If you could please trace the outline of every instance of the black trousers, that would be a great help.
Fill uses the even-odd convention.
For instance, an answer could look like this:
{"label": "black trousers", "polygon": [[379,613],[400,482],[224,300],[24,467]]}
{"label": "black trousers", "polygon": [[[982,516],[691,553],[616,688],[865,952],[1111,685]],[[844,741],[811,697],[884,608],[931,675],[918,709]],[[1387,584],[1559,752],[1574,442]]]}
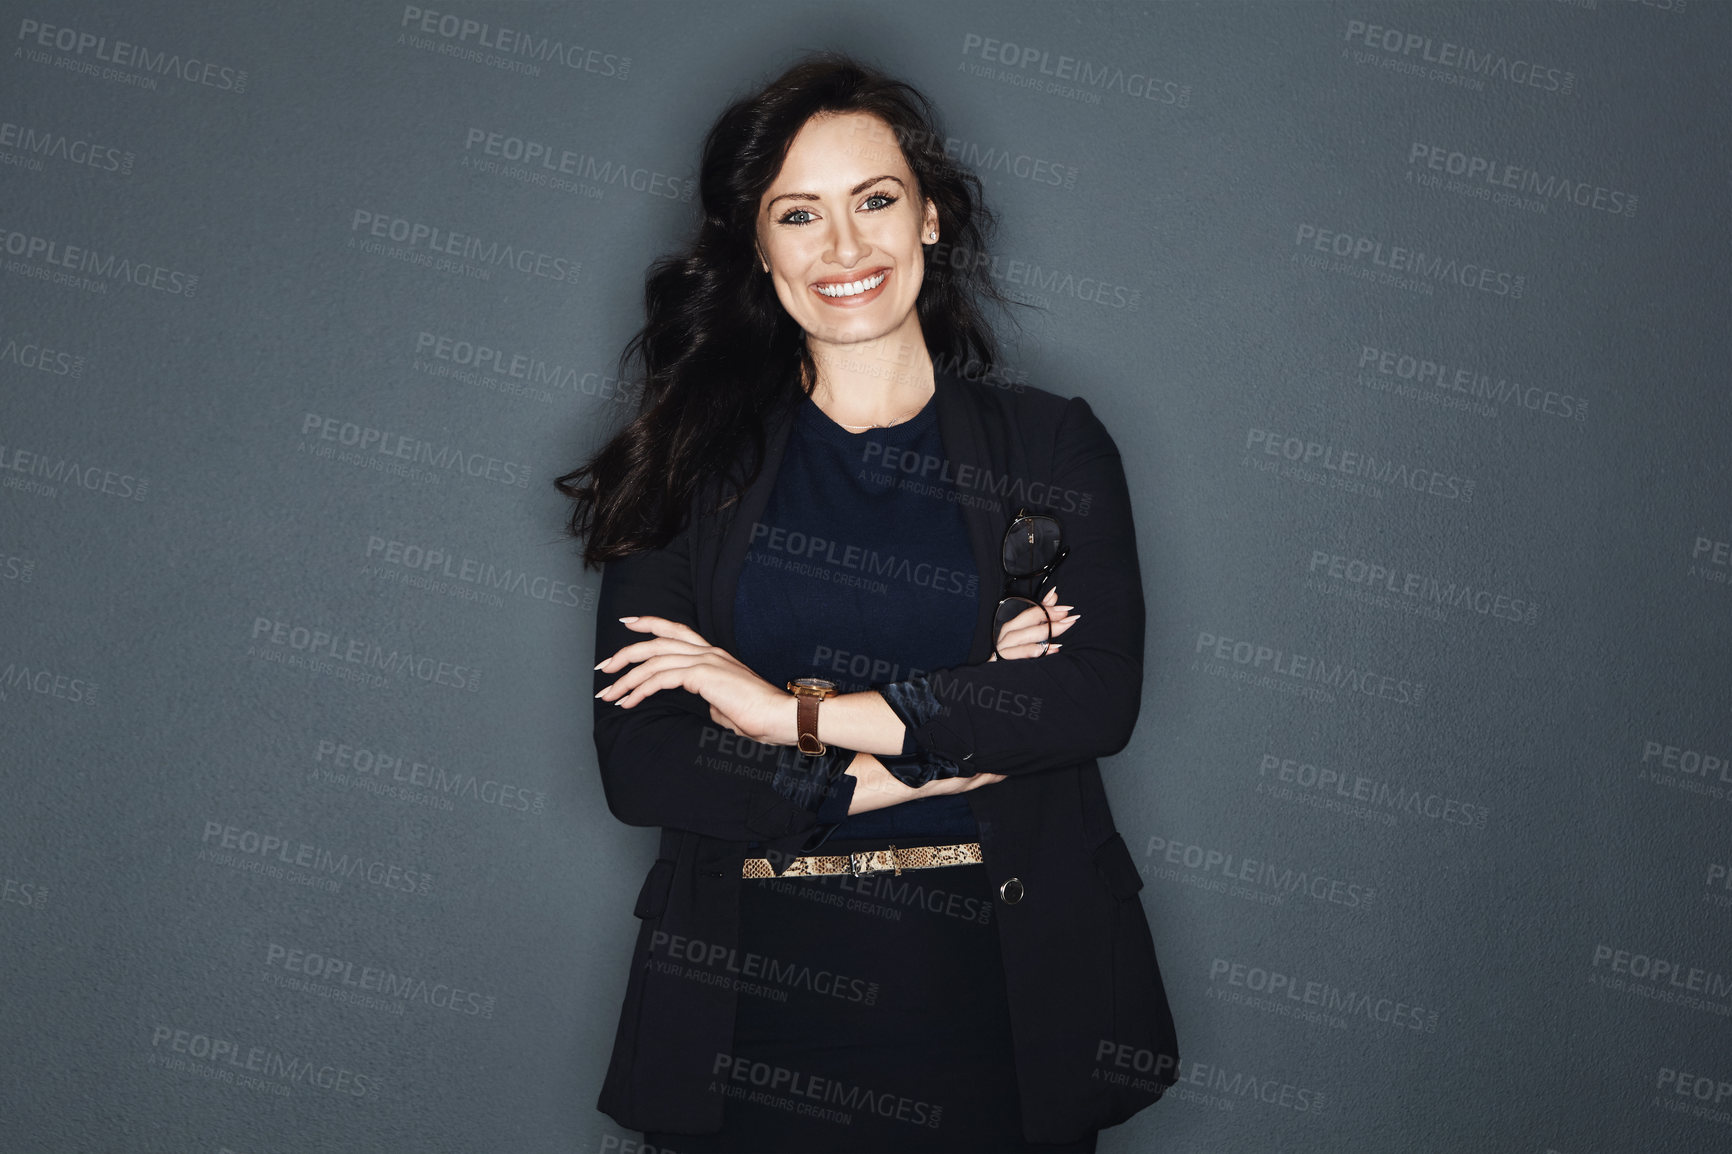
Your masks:
{"label": "black trousers", "polygon": [[[817,1152],[1094,1152],[1095,1135],[1071,1144],[1030,1144],[1022,1138],[1006,995],[996,927],[997,907],[983,864],[906,871],[898,875],[808,877],[743,881],[734,1053],[719,1057],[711,1092],[723,1096],[724,1127],[718,1135],[645,1134],[647,1144],[676,1154]],[[882,848],[884,843],[831,841],[819,853]]]}

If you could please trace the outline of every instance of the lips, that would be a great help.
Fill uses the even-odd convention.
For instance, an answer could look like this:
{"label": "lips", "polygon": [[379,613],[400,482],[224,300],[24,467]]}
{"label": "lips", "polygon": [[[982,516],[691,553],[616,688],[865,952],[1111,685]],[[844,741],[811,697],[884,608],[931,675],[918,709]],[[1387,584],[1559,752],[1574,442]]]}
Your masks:
{"label": "lips", "polygon": [[[811,290],[827,303],[839,305],[863,303],[879,295],[888,279],[891,271],[887,266],[846,277],[835,277],[816,282],[811,285]],[[855,291],[842,295],[827,293],[825,289],[835,290],[852,287]]]}

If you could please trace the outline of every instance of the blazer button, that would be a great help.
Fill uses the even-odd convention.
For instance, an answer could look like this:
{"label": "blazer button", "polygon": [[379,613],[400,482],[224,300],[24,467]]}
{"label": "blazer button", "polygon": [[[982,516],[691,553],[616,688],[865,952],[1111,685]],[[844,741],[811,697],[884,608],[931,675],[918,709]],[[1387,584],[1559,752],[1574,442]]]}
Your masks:
{"label": "blazer button", "polygon": [[1018,878],[1012,877],[999,887],[1000,896],[1008,904],[1015,904],[1021,900],[1024,895],[1024,887]]}

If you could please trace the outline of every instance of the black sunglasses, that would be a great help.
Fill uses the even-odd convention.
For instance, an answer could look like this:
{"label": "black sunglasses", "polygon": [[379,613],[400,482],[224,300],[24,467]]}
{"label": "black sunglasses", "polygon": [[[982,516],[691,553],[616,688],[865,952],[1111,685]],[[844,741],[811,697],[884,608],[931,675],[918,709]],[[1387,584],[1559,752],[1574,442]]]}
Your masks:
{"label": "black sunglasses", "polygon": [[[1062,544],[1062,532],[1058,520],[1050,515],[1032,513],[1025,507],[1019,510],[1007,529],[1001,544],[1001,565],[1005,576],[993,623],[994,653],[1002,660],[1007,659],[997,650],[997,637],[1006,623],[1031,607],[1038,608],[1043,586],[1069,552]],[[1052,636],[1051,620],[1043,610],[1046,632],[1041,651],[1043,656]],[[1032,596],[1025,596],[1013,591],[1017,583],[1033,581]]]}

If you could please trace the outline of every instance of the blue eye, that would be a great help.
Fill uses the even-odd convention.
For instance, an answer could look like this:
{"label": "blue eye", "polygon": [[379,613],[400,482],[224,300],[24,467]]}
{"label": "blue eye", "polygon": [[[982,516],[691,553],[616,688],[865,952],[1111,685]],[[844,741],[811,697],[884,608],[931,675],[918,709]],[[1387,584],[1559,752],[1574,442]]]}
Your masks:
{"label": "blue eye", "polygon": [[[777,223],[800,226],[810,223],[810,211],[802,208],[796,208],[785,214]],[[899,198],[888,193],[875,193],[869,195],[866,199],[867,204],[873,201],[884,201],[881,206],[866,210],[873,212],[881,211],[898,202]],[[809,219],[795,220],[795,216],[805,215]]]}

